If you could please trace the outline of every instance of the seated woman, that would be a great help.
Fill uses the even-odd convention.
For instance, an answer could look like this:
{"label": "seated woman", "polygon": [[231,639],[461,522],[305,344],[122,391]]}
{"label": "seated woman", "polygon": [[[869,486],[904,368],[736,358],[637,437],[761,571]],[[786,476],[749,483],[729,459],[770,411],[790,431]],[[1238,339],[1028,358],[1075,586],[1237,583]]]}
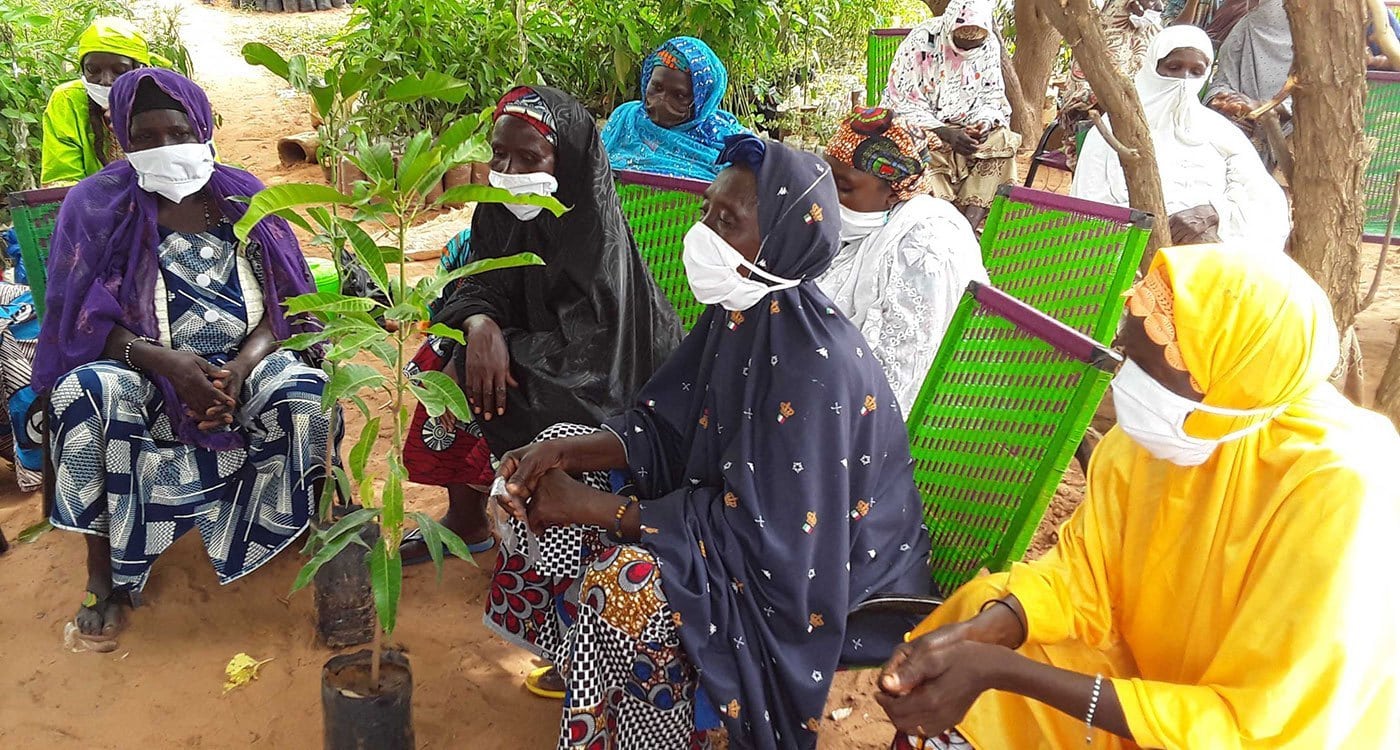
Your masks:
{"label": "seated woman", "polygon": [[683,36],[670,39],[643,61],[641,78],[642,100],[625,103],[613,112],[602,133],[602,140],[613,169],[635,170],[670,176],[710,181],[718,173],[717,158],[725,137],[747,132],[730,113],[719,108],[727,91],[728,75],[726,68],[712,50],[702,40]]}
{"label": "seated woman", "polygon": [[911,122],[935,133],[940,141],[933,150],[932,195],[956,204],[975,229],[984,219],[999,186],[1016,181],[1015,153],[1022,139],[1009,126],[1011,113],[1001,67],[1001,46],[992,26],[992,0],[959,0],[948,7],[943,15],[914,27],[896,52],[881,106],[898,112]]}
{"label": "seated woman", "polygon": [[[1277,95],[1282,90],[1292,68],[1294,55],[1291,29],[1282,0],[1242,0],[1232,6],[1240,15],[1218,46],[1218,62],[1205,98],[1208,106],[1230,118],[1240,129],[1253,137],[1255,147],[1271,168],[1277,161],[1262,133],[1241,117]],[[1291,133],[1291,99],[1287,99],[1278,111],[1285,133]]]}
{"label": "seated woman", "polygon": [[[1151,132],[1174,243],[1221,242],[1282,250],[1290,229],[1288,202],[1280,186],[1274,181],[1246,137],[1222,116],[1202,105],[1196,95],[1211,64],[1211,47],[1203,31],[1193,26],[1173,26],[1162,31],[1148,48],[1147,62],[1136,75],[1136,85]],[[1096,130],[1087,137],[1070,191],[1074,196],[1125,207],[1130,201],[1119,156]]]}
{"label": "seated woman", "polygon": [[116,648],[112,638],[123,622],[122,603],[144,587],[154,559],[184,532],[197,527],[222,584],[255,570],[290,543],[306,527],[322,479],[329,419],[320,406],[324,374],[277,345],[286,336],[314,325],[283,316],[285,299],[315,290],[291,228],[272,216],[256,225],[247,244],[236,241],[231,226],[247,209],[237,198],[256,194],[263,185],[247,172],[213,163],[212,112],[204,91],[175,72],[149,68],[124,75],[113,85],[111,107],[114,136],[129,158],[74,186],[62,205],[52,241],[45,314],[34,369],[35,389],[50,395],[50,448],[56,480],[52,525],[87,535],[88,592],[76,617],[76,629],[100,649]]}
{"label": "seated woman", "polygon": [[[568,426],[575,436],[539,442],[507,455],[498,474],[509,482],[501,504],[542,534],[537,562],[515,554],[501,555],[488,602],[487,623],[513,642],[557,662],[568,687],[559,747],[688,748],[698,719],[717,707],[734,747],[815,747],[815,731],[840,655],[880,649],[845,626],[848,611],[876,591],[928,592],[928,542],[910,466],[906,432],[891,390],[860,334],[812,283],[837,253],[839,208],[830,171],[818,157],[749,136],[736,136],[721,157],[732,165],[719,174],[706,195],[703,219],[686,235],[685,266],[697,298],[710,305],[696,327],[641,392],[638,405],[607,421],[604,431]],[[584,485],[569,474],[626,469],[635,482],[635,495],[622,497]]]}
{"label": "seated woman", "polygon": [[123,157],[122,149],[114,137],[108,109],[110,91],[115,79],[123,73],[150,65],[152,57],[142,36],[127,20],[104,16],[96,19],[78,38],[77,59],[81,78],[56,86],[43,113],[42,128],[43,132],[41,182],[44,186],[69,185],[97,172],[104,166]]}
{"label": "seated woman", "polygon": [[920,626],[884,668],[879,699],[898,730],[942,739],[900,737],[895,747],[1058,748],[1387,748],[1400,747],[1400,588],[1393,570],[1394,531],[1400,527],[1400,501],[1392,473],[1400,442],[1391,423],[1348,402],[1326,382],[1336,362],[1339,341],[1328,298],[1301,268],[1286,258],[1244,247],[1196,246],[1162,249],[1144,280],[1130,292],[1120,342],[1127,360],[1112,383],[1119,424],[1099,445],[1088,472],[1086,500],[1060,529],[1058,545],[1041,559],[968,582]]}
{"label": "seated woman", "polygon": [[841,246],[829,269],[816,279],[817,284],[862,333],[882,366],[905,414],[911,408],[969,280],[988,282],[978,242],[965,218],[949,202],[926,195],[930,172],[926,132],[888,110],[874,107],[848,115],[827,147],[825,157],[832,171],[841,203]]}
{"label": "seated woman", "polygon": [[[460,424],[448,416],[430,419],[419,405],[404,451],[411,481],[448,488],[449,508],[442,522],[480,552],[494,544],[482,490],[493,480],[491,459],[528,442],[557,420],[595,423],[622,410],[680,340],[679,320],[639,256],[613,187],[613,178],[592,117],[576,99],[549,87],[520,87],[506,94],[495,108],[490,183],[518,194],[554,195],[570,209],[560,218],[529,205],[481,204],[472,217],[471,261],[533,251],[547,265],[495,271],[456,282],[435,311],[434,320],[464,330],[468,344],[463,349],[446,339],[431,338],[415,358],[413,367],[442,369],[461,381],[477,419]],[[422,563],[431,559],[421,535],[414,531],[403,541],[404,564]]]}

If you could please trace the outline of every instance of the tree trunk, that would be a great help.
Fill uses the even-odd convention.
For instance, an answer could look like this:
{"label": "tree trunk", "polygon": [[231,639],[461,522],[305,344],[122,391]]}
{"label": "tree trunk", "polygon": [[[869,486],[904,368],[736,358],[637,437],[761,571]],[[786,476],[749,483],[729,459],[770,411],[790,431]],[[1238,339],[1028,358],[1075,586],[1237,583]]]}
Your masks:
{"label": "tree trunk", "polygon": [[1377,389],[1373,406],[1375,410],[1388,416],[1396,425],[1400,428],[1400,341],[1397,341],[1391,352],[1388,362]]}
{"label": "tree trunk", "polygon": [[1359,260],[1364,210],[1362,196],[1363,174],[1369,154],[1364,131],[1363,94],[1365,90],[1365,68],[1362,54],[1337,54],[1339,50],[1362,50],[1364,45],[1365,11],[1362,0],[1338,0],[1322,3],[1305,0],[1284,0],[1293,36],[1297,87],[1294,93],[1294,153],[1293,205],[1304,208],[1293,222],[1290,253],[1328,293],[1343,339],[1358,311]]}
{"label": "tree trunk", "polygon": [[1124,170],[1131,206],[1150,213],[1156,218],[1151,239],[1143,259],[1144,268],[1158,248],[1170,244],[1170,235],[1161,182],[1149,129],[1134,85],[1113,63],[1108,53],[1099,13],[1087,0],[1052,0],[1036,0],[1037,5],[1064,37],[1097,97],[1100,107],[1110,118],[1114,135],[1124,148],[1118,154]]}
{"label": "tree trunk", "polygon": [[[1040,137],[1043,126],[1042,116],[1046,91],[1060,48],[1062,34],[1039,8],[1037,2],[1023,1],[1015,4],[1016,46],[1014,61],[1016,76],[1019,80],[1021,95],[1027,106],[1026,110],[1031,116],[1018,118],[1014,98],[1012,99],[1013,111],[1012,129],[1021,135],[1024,143],[1034,144]],[[1008,89],[1008,98],[1012,96]]]}
{"label": "tree trunk", "polygon": [[1011,129],[1021,134],[1023,147],[1034,147],[1041,135],[1043,100],[1028,100],[1025,95],[1011,56],[1003,43],[1001,50],[1001,64],[1005,85],[1005,91],[1011,110]]}

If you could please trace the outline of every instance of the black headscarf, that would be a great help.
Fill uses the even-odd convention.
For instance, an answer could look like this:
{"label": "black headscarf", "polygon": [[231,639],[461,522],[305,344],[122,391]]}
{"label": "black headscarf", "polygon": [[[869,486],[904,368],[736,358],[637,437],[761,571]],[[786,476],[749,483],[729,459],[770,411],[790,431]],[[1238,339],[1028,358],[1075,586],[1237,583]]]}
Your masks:
{"label": "black headscarf", "polygon": [[498,454],[532,441],[544,428],[558,422],[597,424],[627,408],[645,382],[677,345],[682,334],[678,317],[655,283],[639,255],[629,227],[622,214],[611,170],[593,118],[577,100],[554,88],[532,87],[552,113],[556,132],[556,197],[571,210],[558,218],[545,211],[531,221],[520,222],[503,205],[480,204],[472,220],[471,261],[534,251],[547,265],[495,271],[463,280],[434,320],[458,327],[471,315],[486,314],[500,326],[510,351],[511,371],[520,387],[509,391],[505,416],[478,421],[492,450]]}

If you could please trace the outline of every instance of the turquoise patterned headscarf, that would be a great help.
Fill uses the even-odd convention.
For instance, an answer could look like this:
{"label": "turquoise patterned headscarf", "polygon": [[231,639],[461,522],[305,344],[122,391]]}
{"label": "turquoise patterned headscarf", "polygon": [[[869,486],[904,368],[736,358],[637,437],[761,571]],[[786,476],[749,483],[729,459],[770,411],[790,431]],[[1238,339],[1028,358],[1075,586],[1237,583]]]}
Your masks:
{"label": "turquoise patterned headscarf", "polygon": [[612,168],[641,171],[668,176],[712,180],[721,168],[716,163],[725,137],[748,132],[729,112],[719,109],[729,84],[727,70],[712,50],[701,40],[691,37],[677,37],[668,41],[646,58],[642,64],[641,87],[644,93],[656,67],[660,66],[690,73],[693,93],[692,119],[673,128],[664,128],[653,123],[647,115],[642,101],[633,101],[616,108],[601,136]]}

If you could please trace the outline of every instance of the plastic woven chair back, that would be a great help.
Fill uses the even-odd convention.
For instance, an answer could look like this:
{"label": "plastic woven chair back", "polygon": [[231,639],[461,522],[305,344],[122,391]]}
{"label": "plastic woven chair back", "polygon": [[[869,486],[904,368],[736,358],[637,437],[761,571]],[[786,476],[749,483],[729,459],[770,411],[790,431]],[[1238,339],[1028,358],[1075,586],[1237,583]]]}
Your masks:
{"label": "plastic woven chair back", "polygon": [[1118,354],[994,288],[973,281],[958,308],[908,419],[915,480],[924,501],[925,520],[932,538],[933,579],[942,593],[950,593],[984,567],[995,571],[1022,557],[1120,361]]}
{"label": "plastic woven chair back", "polygon": [[44,307],[46,268],[50,239],[54,231],[59,207],[69,188],[61,187],[10,193],[9,198],[10,209],[25,271],[34,301],[37,314],[42,318]]}
{"label": "plastic woven chair back", "polygon": [[1003,186],[993,204],[981,238],[984,264],[992,285],[1100,343],[1110,343],[1122,313],[1121,297],[1133,280],[1151,232],[1152,216],[1140,211],[1093,202],[1024,187]]}
{"label": "plastic woven chair back", "polygon": [[700,317],[706,307],[695,299],[687,281],[682,258],[684,235],[700,218],[703,193],[709,183],[697,180],[667,177],[648,173],[618,170],[616,174],[619,183],[617,187],[623,213],[631,229],[639,251],[660,288],[677,312],[687,332]]}
{"label": "plastic woven chair back", "polygon": [[[1368,93],[1365,105],[1365,131],[1368,137],[1377,140],[1363,177],[1365,210],[1364,234],[1367,241],[1381,242],[1386,232],[1392,194],[1397,177],[1400,173],[1400,73],[1372,71],[1367,74]],[[1400,225],[1392,236],[1393,240],[1400,241]]]}
{"label": "plastic woven chair back", "polygon": [[874,106],[878,104],[886,88],[892,63],[899,46],[910,31],[906,28],[889,28],[885,29],[872,29],[867,35],[867,61],[866,102],[867,106]]}

